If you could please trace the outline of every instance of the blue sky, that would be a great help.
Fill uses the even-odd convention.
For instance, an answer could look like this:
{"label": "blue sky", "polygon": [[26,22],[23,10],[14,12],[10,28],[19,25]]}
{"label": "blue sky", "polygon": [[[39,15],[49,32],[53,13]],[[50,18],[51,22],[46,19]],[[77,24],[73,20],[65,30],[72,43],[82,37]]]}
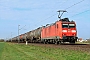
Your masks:
{"label": "blue sky", "polygon": [[[37,28],[47,24],[53,23],[59,19],[57,17],[58,15],[57,11],[60,10],[64,10],[66,9],[68,13],[64,13],[62,17],[63,18],[68,17],[70,19],[75,21],[77,25],[78,37],[84,38],[85,39],[90,38],[90,19],[89,21],[90,17],[90,0],[55,0],[57,1],[53,0],[37,0],[39,1],[35,0],[0,0],[0,38],[5,38],[3,39],[9,38],[7,39],[11,38],[11,31],[12,33],[12,37],[14,37],[18,35],[18,26],[19,24],[21,29],[24,25],[25,26],[24,28],[20,30],[20,34],[22,34],[29,31]],[[79,3],[80,2],[82,3]]]}

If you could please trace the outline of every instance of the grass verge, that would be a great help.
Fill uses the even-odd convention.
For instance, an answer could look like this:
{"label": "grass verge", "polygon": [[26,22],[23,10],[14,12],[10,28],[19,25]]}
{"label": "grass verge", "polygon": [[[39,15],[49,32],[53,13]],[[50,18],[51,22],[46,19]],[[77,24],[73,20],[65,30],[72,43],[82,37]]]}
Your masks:
{"label": "grass verge", "polygon": [[[5,45],[3,51],[0,52],[1,54],[2,52],[1,57],[1,59],[0,60],[89,60],[90,58],[90,54],[84,52],[76,51],[68,50],[57,48],[42,47],[38,46],[31,45],[17,44],[9,43],[5,43]],[[3,46],[2,44],[1,48]],[[0,44],[1,46],[1,42]]]}

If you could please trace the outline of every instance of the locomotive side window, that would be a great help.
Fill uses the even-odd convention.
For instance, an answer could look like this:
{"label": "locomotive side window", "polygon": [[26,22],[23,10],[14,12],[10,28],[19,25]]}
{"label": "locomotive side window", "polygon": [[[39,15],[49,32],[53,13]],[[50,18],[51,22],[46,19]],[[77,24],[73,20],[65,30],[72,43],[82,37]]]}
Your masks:
{"label": "locomotive side window", "polygon": [[69,24],[69,28],[74,28],[75,26],[75,24]]}
{"label": "locomotive side window", "polygon": [[68,28],[68,24],[62,24],[62,28]]}

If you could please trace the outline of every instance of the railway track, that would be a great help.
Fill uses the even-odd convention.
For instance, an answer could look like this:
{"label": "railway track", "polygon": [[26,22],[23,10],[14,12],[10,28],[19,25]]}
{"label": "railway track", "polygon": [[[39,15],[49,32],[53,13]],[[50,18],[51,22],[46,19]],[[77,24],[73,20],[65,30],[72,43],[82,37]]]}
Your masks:
{"label": "railway track", "polygon": [[[90,44],[61,44],[57,45],[53,44],[44,44],[40,43],[42,44],[38,43],[28,43],[28,45],[41,46],[41,47],[52,48],[58,48],[62,49],[71,50],[79,51],[86,52],[90,53]],[[26,44],[24,43],[19,43],[22,44]]]}

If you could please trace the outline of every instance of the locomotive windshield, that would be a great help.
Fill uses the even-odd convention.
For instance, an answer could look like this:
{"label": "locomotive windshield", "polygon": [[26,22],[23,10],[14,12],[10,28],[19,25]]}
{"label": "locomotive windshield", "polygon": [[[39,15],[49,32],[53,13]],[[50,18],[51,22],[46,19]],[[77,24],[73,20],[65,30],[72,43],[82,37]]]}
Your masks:
{"label": "locomotive windshield", "polygon": [[75,26],[75,24],[69,24],[69,28],[74,28]]}
{"label": "locomotive windshield", "polygon": [[68,28],[68,24],[62,24],[62,28]]}
{"label": "locomotive windshield", "polygon": [[62,28],[75,28],[75,24],[62,24]]}

